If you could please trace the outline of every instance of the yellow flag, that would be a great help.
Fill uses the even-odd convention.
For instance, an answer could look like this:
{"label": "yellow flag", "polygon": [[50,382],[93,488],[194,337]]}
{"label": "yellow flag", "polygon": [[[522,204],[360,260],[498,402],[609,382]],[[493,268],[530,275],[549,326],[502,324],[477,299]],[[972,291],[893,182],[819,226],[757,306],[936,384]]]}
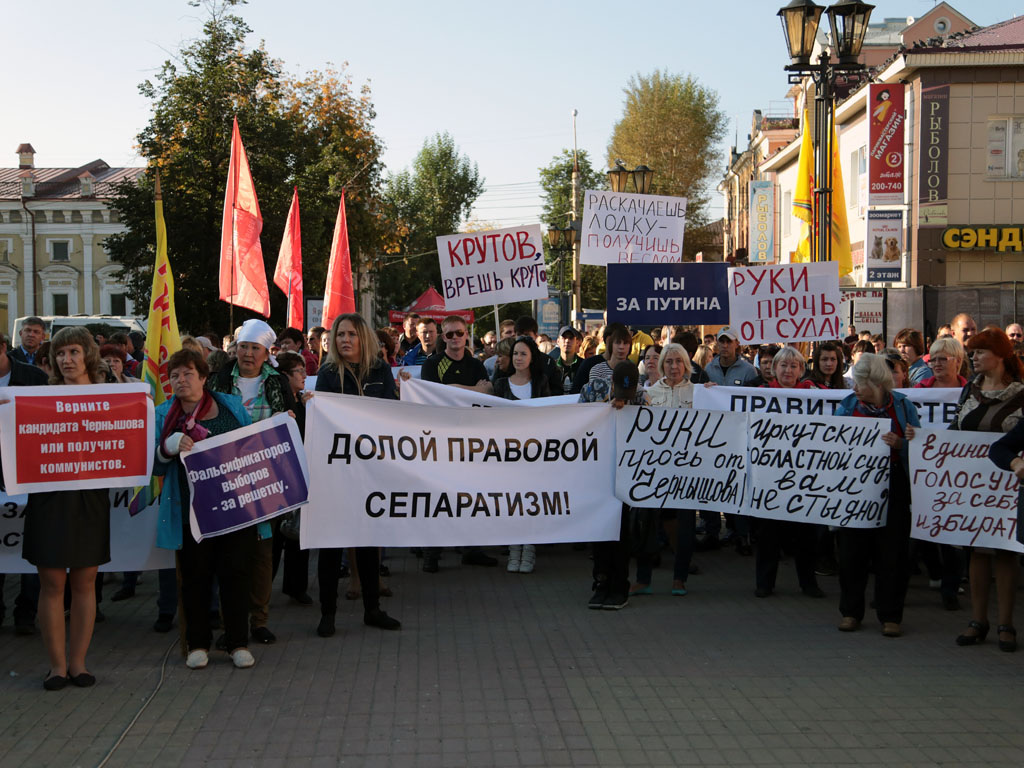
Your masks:
{"label": "yellow flag", "polygon": [[155,186],[156,253],[147,330],[145,361],[142,377],[150,386],[153,392],[155,404],[159,405],[170,398],[171,392],[167,375],[166,364],[169,357],[181,349],[180,337],[175,313],[173,276],[170,267],[167,252],[166,232],[158,171]]}
{"label": "yellow flag", "polygon": [[798,176],[792,204],[792,214],[799,219],[812,225],[814,221],[814,191],[815,187],[814,166],[814,154],[807,109],[803,114],[803,133],[798,165]]}
{"label": "yellow flag", "polygon": [[831,259],[839,264],[839,273],[840,277],[852,272],[853,268],[846,201],[839,156],[839,146],[836,131],[833,111],[831,134],[832,149],[831,166],[832,209],[830,218],[831,236]]}
{"label": "yellow flag", "polygon": [[812,240],[811,233],[811,225],[805,222],[801,222],[801,228],[800,239],[797,245],[797,250],[791,254],[791,263],[811,263]]}

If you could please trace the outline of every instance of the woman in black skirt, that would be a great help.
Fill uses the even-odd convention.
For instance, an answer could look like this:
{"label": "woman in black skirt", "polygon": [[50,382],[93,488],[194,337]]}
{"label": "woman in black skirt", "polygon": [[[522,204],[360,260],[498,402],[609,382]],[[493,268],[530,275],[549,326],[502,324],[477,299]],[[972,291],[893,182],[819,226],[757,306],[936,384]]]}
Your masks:
{"label": "woman in black skirt", "polygon": [[[49,657],[50,669],[43,683],[46,690],[60,690],[70,683],[80,687],[93,686],[96,678],[87,671],[86,656],[91,640],[96,614],[95,584],[98,566],[110,561],[109,492],[106,488],[33,493],[29,497],[26,509],[22,554],[26,560],[37,567],[41,583],[37,615],[43,640]],[[87,385],[105,382],[98,347],[85,327],[68,327],[59,331],[50,342],[49,357],[52,372],[50,382],[54,385]],[[64,598],[66,581],[70,583],[72,597],[67,638],[65,631]]]}

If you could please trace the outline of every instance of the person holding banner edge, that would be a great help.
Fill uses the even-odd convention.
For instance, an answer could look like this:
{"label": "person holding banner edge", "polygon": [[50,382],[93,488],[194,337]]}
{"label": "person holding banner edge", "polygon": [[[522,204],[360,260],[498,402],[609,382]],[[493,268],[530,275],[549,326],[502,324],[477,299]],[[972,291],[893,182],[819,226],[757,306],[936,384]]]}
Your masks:
{"label": "person holding banner edge", "polygon": [[[494,385],[494,395],[509,400],[525,400],[551,396],[551,392],[542,355],[531,336],[521,336],[516,338],[511,354],[513,370],[511,376],[498,378]],[[533,573],[536,559],[536,546],[532,544],[509,545],[509,557],[506,570],[511,573]]]}
{"label": "person holding banner edge", "polygon": [[909,455],[907,444],[920,424],[917,409],[905,396],[892,390],[892,375],[883,357],[865,351],[851,370],[855,392],[846,397],[837,408],[834,415],[890,419],[890,431],[880,437],[890,448],[890,477],[886,525],[878,529],[841,529],[837,535],[839,548],[840,610],[842,617],[837,629],[851,633],[860,627],[865,611],[865,595],[870,569],[874,567],[876,613],[886,637],[901,637],[904,603],[909,577],[910,502]]}
{"label": "person holding banner edge", "polygon": [[[1012,344],[1003,330],[990,326],[981,332],[969,336],[965,346],[973,356],[974,378],[963,390],[957,415],[949,429],[1008,433],[1024,420],[1024,366],[1014,353]],[[965,632],[955,638],[959,646],[971,646],[983,642],[989,632],[988,608],[992,576],[996,581],[998,605],[998,642],[1000,650],[1012,652],[1017,648],[1017,634],[1013,624],[1014,607],[1019,578],[1018,554],[1012,551],[973,547],[970,551],[969,572],[972,617]]]}
{"label": "person holding banner edge", "polygon": [[[337,316],[326,336],[329,340],[328,361],[322,365],[317,375],[316,391],[397,400],[394,378],[390,367],[380,358],[376,334],[358,313],[346,313]],[[356,547],[355,552],[356,566],[359,573],[364,611],[364,624],[388,630],[399,630],[401,623],[379,608],[379,551],[377,547]],[[343,549],[339,548],[319,549],[318,570],[321,610],[321,619],[316,633],[323,638],[335,635],[335,618]]]}
{"label": "person holding banner edge", "polygon": [[[656,362],[656,381],[646,390],[652,407],[675,408],[692,408],[694,386],[691,380],[693,369],[688,354],[681,344],[669,342],[661,350]],[[695,547],[696,527],[696,510],[662,510],[661,515],[670,541],[674,541],[673,579],[670,591],[673,596],[685,596],[687,592],[686,584]],[[638,557],[635,586],[631,592],[631,596],[652,594],[653,556],[643,555]]]}
{"label": "person holding banner edge", "polygon": [[[59,690],[70,684],[80,687],[93,686],[96,678],[87,670],[86,657],[93,632],[97,608],[95,593],[98,566],[110,561],[109,489],[59,491],[30,494],[27,502],[22,547],[22,557],[37,568],[40,580],[40,592],[37,613],[40,629],[50,662],[50,670],[43,682],[45,690]],[[79,326],[61,329],[51,340],[49,355],[52,372],[49,384],[83,386],[105,382],[98,347],[88,329]],[[67,644],[65,649],[65,586],[69,582],[72,596]]]}
{"label": "person holding banner edge", "polygon": [[[792,546],[799,586],[804,595],[814,598],[823,598],[825,594],[818,585],[815,573],[817,526],[807,523],[770,519],[757,519],[755,523],[755,563],[756,583],[755,596],[759,598],[770,597],[774,592],[779,562],[784,541],[788,541]],[[786,345],[775,353],[772,363],[773,380],[763,386],[769,388],[793,389],[799,387],[806,367],[802,354],[794,347]]]}
{"label": "person holding banner edge", "polygon": [[[219,435],[252,424],[251,419],[238,396],[206,390],[209,367],[200,353],[185,347],[168,358],[167,370],[174,396],[155,408],[156,458],[153,474],[165,476],[157,534],[157,547],[176,550],[181,583],[180,602],[186,651],[186,665],[191,669],[206,668],[212,639],[210,596],[215,575],[218,582],[226,648],[237,668],[250,668],[256,663],[247,646],[247,628],[250,600],[250,555],[254,533],[247,528],[195,542],[189,520],[190,496],[186,474],[178,456],[206,437]],[[270,523],[259,523],[258,534],[270,537]]]}

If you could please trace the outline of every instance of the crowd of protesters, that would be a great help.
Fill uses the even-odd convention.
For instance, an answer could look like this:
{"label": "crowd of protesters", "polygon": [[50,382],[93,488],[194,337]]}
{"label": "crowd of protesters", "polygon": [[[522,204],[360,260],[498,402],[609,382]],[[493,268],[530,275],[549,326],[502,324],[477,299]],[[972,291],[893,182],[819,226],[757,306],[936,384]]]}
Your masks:
{"label": "crowd of protesters", "polygon": [[[992,448],[993,461],[1024,479],[1024,331],[1019,324],[980,330],[969,315],[959,314],[931,340],[914,328],[900,329],[892,340],[850,327],[846,339],[820,342],[807,349],[772,344],[746,348],[729,326],[701,338],[694,329],[670,326],[640,331],[615,322],[584,332],[565,325],[553,339],[540,333],[534,317],[505,320],[475,339],[464,318],[408,315],[401,328],[373,329],[359,314],[345,314],[305,335],[291,328],[278,332],[262,320],[248,320],[231,335],[186,335],[166,366],[173,396],[156,408],[154,474],[164,476],[156,546],[177,551],[177,568],[159,572],[156,632],[170,632],[177,618],[188,668],[207,667],[212,649],[225,651],[239,669],[256,664],[249,643],[275,643],[270,613],[272,585],[283,560],[282,591],[296,604],[309,605],[309,551],[298,548],[296,514],[197,542],[189,527],[188,486],[178,458],[198,441],[289,412],[304,434],[306,404],[318,391],[396,400],[403,381],[412,377],[512,400],[570,396],[579,402],[646,405],[656,408],[692,408],[695,387],[725,386],[848,390],[836,415],[890,419],[890,429],[881,437],[891,451],[887,525],[880,529],[834,531],[822,526],[689,510],[637,510],[623,505],[619,540],[593,543],[592,609],[616,609],[655,591],[654,570],[664,544],[673,552],[671,596],[686,596],[689,575],[700,572],[693,555],[732,543],[739,556],[752,556],[755,597],[773,596],[783,551],[792,554],[800,591],[809,598],[824,598],[817,576],[839,575],[839,631],[856,631],[865,619],[869,574],[875,574],[874,607],[883,636],[901,636],[904,600],[912,567],[920,560],[947,610],[959,610],[961,594],[970,594],[971,619],[956,644],[978,645],[988,636],[990,585],[996,580],[998,648],[1016,650],[1013,614],[1021,558],[1010,550],[969,549],[910,540],[909,442],[920,425],[916,410],[898,389],[917,387],[957,388],[961,392],[952,429],[1006,433]],[[85,661],[95,621],[103,621],[101,565],[110,561],[109,496],[105,490],[31,493],[26,508],[22,555],[39,573],[22,575],[13,615],[17,635],[41,634],[48,658],[47,691],[95,683]],[[84,328],[64,328],[47,341],[42,319],[25,319],[16,345],[0,333],[0,387],[138,382],[145,349],[140,333],[97,338]],[[380,599],[391,595],[380,548],[318,550],[319,636],[334,636],[340,579],[350,578],[346,599],[362,599],[365,625],[395,631],[402,625],[381,608]],[[505,563],[509,573],[529,574],[538,567],[536,545],[510,542]],[[489,567],[500,561],[480,547],[462,547],[462,565]],[[112,601],[134,598],[139,573],[125,573]],[[427,574],[439,572],[440,549],[415,549]],[[636,579],[630,583],[629,564],[636,557]],[[316,376],[315,392],[307,389],[308,376]],[[0,601],[0,624],[7,611]]]}

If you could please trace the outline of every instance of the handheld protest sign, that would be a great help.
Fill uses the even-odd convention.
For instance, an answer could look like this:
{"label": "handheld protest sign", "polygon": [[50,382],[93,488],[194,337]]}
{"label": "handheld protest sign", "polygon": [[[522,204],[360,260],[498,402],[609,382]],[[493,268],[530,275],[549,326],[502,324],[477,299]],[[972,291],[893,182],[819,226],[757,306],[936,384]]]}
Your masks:
{"label": "handheld protest sign", "polygon": [[613,263],[644,264],[682,262],[687,206],[687,198],[655,195],[604,191],[585,191],[584,197],[583,225],[580,244],[580,262],[584,264],[605,265]]}
{"label": "handheld protest sign", "polygon": [[297,423],[288,413],[279,413],[269,419],[197,442],[193,450],[180,454],[190,489],[190,526],[196,541],[252,526],[308,504],[309,477]]}
{"label": "handheld protest sign", "polygon": [[548,297],[546,265],[543,256],[543,241],[539,224],[436,237],[446,310],[463,309],[490,304],[508,303]]}
{"label": "handheld protest sign", "polygon": [[754,517],[797,522],[822,524],[843,528],[882,528],[887,522],[890,448],[880,438],[891,428],[889,419],[825,416],[812,418],[778,414],[748,414],[749,488],[747,502],[742,512]]}
{"label": "handheld protest sign", "polygon": [[737,330],[741,345],[827,340],[841,338],[839,310],[841,302],[837,262],[737,267],[729,269],[729,288],[730,326]]}
{"label": "handheld protest sign", "polygon": [[1013,473],[998,468],[989,458],[989,446],[1004,435],[1000,433],[919,429],[909,445],[912,492],[912,538],[954,545],[992,548],[1024,553],[1024,546],[1017,540],[1019,482]]}
{"label": "handheld protest sign", "polygon": [[726,264],[687,263],[683,264],[608,264],[607,294],[608,322],[622,322],[631,327],[668,324],[681,325],[727,325],[730,320]]}
{"label": "handheld protest sign", "polygon": [[7,492],[13,494],[47,491],[96,489],[148,484],[152,473],[154,436],[153,403],[148,385],[139,383],[5,388],[4,397],[10,401],[0,406],[0,446]]}
{"label": "handheld protest sign", "polygon": [[581,404],[533,408],[498,407],[488,408],[431,406],[320,392],[307,405],[306,449],[311,479],[309,508],[304,510],[299,542],[302,548],[361,546],[449,546],[615,540],[619,534],[622,504],[614,498],[614,411],[606,404]]}
{"label": "handheld protest sign", "polygon": [[746,498],[747,472],[747,414],[679,408],[652,408],[644,406],[626,406],[616,413],[617,464],[616,471],[616,495],[620,500],[635,506],[691,510],[696,509],[732,513]]}

